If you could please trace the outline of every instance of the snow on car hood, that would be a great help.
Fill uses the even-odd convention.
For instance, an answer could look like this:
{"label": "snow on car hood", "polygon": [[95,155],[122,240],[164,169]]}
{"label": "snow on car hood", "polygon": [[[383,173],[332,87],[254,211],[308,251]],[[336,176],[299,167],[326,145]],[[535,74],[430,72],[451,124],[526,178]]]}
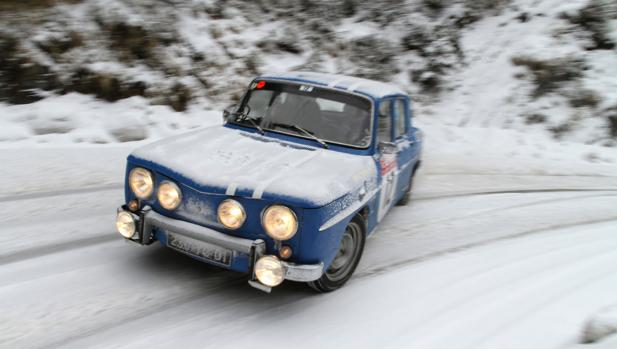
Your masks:
{"label": "snow on car hood", "polygon": [[376,167],[372,157],[355,155],[301,145],[220,126],[216,126],[164,139],[137,149],[131,155],[137,158],[153,162],[181,175],[200,185],[215,187],[229,195],[236,195],[240,191],[250,191],[253,198],[275,199],[277,197],[291,197],[314,206],[322,206],[358,189],[363,186],[375,183]]}

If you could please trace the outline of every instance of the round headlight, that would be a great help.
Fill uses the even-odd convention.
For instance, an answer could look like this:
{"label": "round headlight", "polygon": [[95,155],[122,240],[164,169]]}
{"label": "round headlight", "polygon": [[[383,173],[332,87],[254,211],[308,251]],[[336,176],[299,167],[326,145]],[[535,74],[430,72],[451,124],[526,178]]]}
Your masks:
{"label": "round headlight", "polygon": [[116,227],[118,232],[125,238],[129,239],[135,234],[136,230],[136,223],[131,214],[125,211],[121,211],[117,214]]}
{"label": "round headlight", "polygon": [[219,222],[229,229],[236,229],[240,228],[243,224],[246,218],[246,214],[244,209],[242,205],[238,202],[234,200],[230,199],[225,199],[218,207],[217,214]]}
{"label": "round headlight", "polygon": [[284,279],[284,268],[282,264],[276,257],[272,256],[264,256],[257,261],[255,267],[255,274],[258,280],[263,284],[267,286],[272,287],[279,285]]}
{"label": "round headlight", "polygon": [[152,194],[154,186],[154,180],[151,172],[143,168],[139,167],[132,169],[129,175],[129,185],[131,189],[136,196],[141,199],[145,199],[149,198]]}
{"label": "round headlight", "polygon": [[263,226],[269,236],[277,240],[287,240],[292,238],[295,234],[297,230],[298,224],[296,216],[292,210],[287,207],[280,205],[272,205],[265,210],[262,219]]}
{"label": "round headlight", "polygon": [[180,189],[175,183],[167,181],[163,181],[159,186],[157,194],[157,198],[159,202],[162,207],[168,210],[173,210],[177,208],[180,204],[182,199],[182,195]]}

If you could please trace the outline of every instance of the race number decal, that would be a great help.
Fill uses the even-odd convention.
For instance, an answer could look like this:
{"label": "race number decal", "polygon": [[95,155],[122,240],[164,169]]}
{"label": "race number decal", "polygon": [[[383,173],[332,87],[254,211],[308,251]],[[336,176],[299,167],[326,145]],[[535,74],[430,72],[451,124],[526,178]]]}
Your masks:
{"label": "race number decal", "polygon": [[380,159],[381,175],[382,179],[378,215],[378,222],[382,219],[393,204],[398,175],[397,167],[396,154],[383,154]]}

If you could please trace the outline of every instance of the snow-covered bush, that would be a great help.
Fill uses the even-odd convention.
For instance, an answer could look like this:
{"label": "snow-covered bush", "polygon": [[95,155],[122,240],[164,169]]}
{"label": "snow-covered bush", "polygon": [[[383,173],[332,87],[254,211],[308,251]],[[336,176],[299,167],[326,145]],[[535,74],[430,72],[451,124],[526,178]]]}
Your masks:
{"label": "snow-covered bush", "polygon": [[473,11],[497,11],[503,8],[503,7],[511,2],[511,0],[465,0],[464,3],[467,8]]}
{"label": "snow-covered bush", "polygon": [[584,61],[580,59],[572,58],[539,59],[523,56],[512,57],[512,63],[516,66],[525,66],[533,75],[533,80],[535,84],[535,89],[533,95],[536,99],[548,93],[553,92],[563,86],[564,83],[570,82],[582,78],[585,67]]}
{"label": "snow-covered bush", "polygon": [[615,107],[608,108],[602,112],[608,122],[608,127],[611,138],[612,137],[617,139],[617,106],[613,106]]}
{"label": "snow-covered bush", "polygon": [[42,98],[39,91],[48,91],[56,89],[58,85],[57,77],[49,65],[41,63],[32,58],[22,46],[18,38],[11,34],[0,31],[0,101],[5,101],[18,104],[29,103],[33,102]]}
{"label": "snow-covered bush", "polygon": [[605,309],[587,321],[583,330],[581,341],[583,343],[595,343],[600,341],[609,336],[617,333],[617,307]]}
{"label": "snow-covered bush", "polygon": [[611,35],[611,27],[610,20],[617,19],[617,2],[606,0],[591,0],[588,4],[575,13],[563,13],[562,16],[589,33],[589,44],[586,48],[591,50],[598,49],[605,49],[610,50],[615,48],[615,42]]}
{"label": "snow-covered bush", "polygon": [[388,80],[394,74],[398,73],[397,66],[394,61],[395,57],[395,47],[389,42],[377,36],[368,36],[359,38],[351,42],[350,49],[349,60],[354,66],[353,73],[359,76],[379,80]]}

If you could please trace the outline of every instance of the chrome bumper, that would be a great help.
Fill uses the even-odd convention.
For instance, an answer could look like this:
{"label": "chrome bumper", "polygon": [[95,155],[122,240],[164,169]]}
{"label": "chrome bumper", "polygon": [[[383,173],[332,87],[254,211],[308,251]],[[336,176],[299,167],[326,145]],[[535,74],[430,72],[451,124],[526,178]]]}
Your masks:
{"label": "chrome bumper", "polygon": [[[255,263],[258,259],[266,254],[266,244],[262,239],[253,240],[230,236],[212,229],[195,224],[170,218],[157,213],[147,207],[136,213],[131,212],[124,206],[117,210],[131,213],[138,227],[135,235],[130,240],[145,245],[149,245],[155,241],[154,232],[154,228],[157,228],[193,239],[243,253],[250,256],[250,263],[248,266],[248,271],[251,275],[250,285],[268,292],[268,287],[260,284],[255,286],[257,282],[253,270]],[[323,272],[324,263],[312,264],[297,264],[285,261],[281,261],[285,270],[285,280],[304,282],[315,281],[321,277]]]}
{"label": "chrome bumper", "polygon": [[323,263],[313,264],[296,264],[283,261],[281,262],[285,268],[285,279],[288,280],[302,282],[307,282],[314,281],[318,279],[322,276],[323,272],[324,265]]}
{"label": "chrome bumper", "polygon": [[152,236],[152,232],[155,227],[197,240],[212,244],[232,250],[247,254],[251,254],[254,248],[258,256],[265,254],[265,243],[262,239],[254,240],[245,239],[227,235],[206,227],[191,223],[170,218],[159,214],[153,211],[149,211],[144,214],[144,226],[143,230],[145,236]]}

